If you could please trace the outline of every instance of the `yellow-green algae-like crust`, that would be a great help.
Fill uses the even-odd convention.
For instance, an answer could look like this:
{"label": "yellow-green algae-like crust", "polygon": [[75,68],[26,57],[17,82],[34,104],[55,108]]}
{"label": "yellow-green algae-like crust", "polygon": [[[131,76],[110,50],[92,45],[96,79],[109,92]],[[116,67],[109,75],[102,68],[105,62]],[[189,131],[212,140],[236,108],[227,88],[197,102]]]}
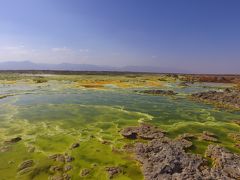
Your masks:
{"label": "yellow-green algae-like crust", "polygon": [[[57,174],[49,171],[51,166],[58,166],[71,165],[72,169],[66,173],[73,179],[109,179],[106,167],[120,167],[122,172],[113,176],[114,179],[142,179],[141,166],[135,159],[133,154],[124,150],[124,145],[140,140],[131,141],[122,137],[119,132],[122,128],[139,125],[142,121],[155,125],[166,131],[168,137],[175,138],[182,133],[190,133],[199,138],[204,130],[216,134],[218,142],[210,142],[196,138],[192,140],[194,146],[187,151],[203,155],[208,145],[212,143],[220,144],[234,152],[240,153],[240,149],[235,146],[235,140],[228,135],[232,133],[240,133],[240,127],[232,120],[240,118],[240,113],[226,111],[222,109],[216,109],[211,106],[187,100],[185,89],[194,91],[202,90],[202,87],[192,87],[180,88],[176,85],[178,80],[174,77],[163,75],[144,75],[140,74],[134,75],[120,75],[116,76],[106,75],[58,75],[0,74],[0,147],[0,179],[46,179]],[[136,94],[133,89],[169,89],[180,93],[175,97],[166,97]],[[74,157],[73,161],[65,163],[52,160],[48,157],[55,154],[67,154]],[[18,172],[18,165],[27,160],[33,160],[34,164],[24,173]],[[3,142],[18,137],[22,137],[19,142],[8,144]],[[81,171],[88,168],[89,172],[86,176],[81,177]],[[71,145],[77,142],[81,145],[71,150]]]}

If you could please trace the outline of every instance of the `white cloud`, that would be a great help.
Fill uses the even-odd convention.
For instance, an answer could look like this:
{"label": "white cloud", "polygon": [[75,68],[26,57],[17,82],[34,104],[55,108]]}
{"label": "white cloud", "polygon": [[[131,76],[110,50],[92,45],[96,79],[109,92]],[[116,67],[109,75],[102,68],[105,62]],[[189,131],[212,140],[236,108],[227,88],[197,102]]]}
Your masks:
{"label": "white cloud", "polygon": [[12,50],[18,50],[23,48],[25,47],[21,45],[19,46],[4,46],[0,48],[3,50],[7,50],[5,51]]}
{"label": "white cloud", "polygon": [[89,58],[86,54],[90,51],[88,49],[84,49],[76,50],[70,48],[64,47],[55,47],[47,49],[36,49],[25,47],[24,45],[21,45],[17,46],[0,46],[0,61],[16,61],[29,60],[34,62],[53,63],[69,62],[74,63],[79,63],[86,62],[84,61]]}
{"label": "white cloud", "polygon": [[54,52],[65,52],[63,53],[67,52],[71,52],[72,50],[66,47],[57,47],[50,49]]}
{"label": "white cloud", "polygon": [[89,49],[81,49],[78,51],[83,52],[89,52]]}

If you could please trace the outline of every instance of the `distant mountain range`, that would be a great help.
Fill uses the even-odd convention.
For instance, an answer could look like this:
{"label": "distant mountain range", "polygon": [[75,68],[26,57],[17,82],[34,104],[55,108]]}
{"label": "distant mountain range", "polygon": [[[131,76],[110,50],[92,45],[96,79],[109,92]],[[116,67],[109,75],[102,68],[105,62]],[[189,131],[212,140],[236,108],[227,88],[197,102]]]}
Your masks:
{"label": "distant mountain range", "polygon": [[190,73],[183,70],[170,68],[153,67],[149,66],[128,66],[120,67],[102,66],[86,64],[73,64],[69,63],[53,64],[38,63],[34,63],[30,61],[8,61],[4,62],[0,62],[0,70],[54,70],[75,71],[113,71],[140,72],[147,72],[168,73]]}

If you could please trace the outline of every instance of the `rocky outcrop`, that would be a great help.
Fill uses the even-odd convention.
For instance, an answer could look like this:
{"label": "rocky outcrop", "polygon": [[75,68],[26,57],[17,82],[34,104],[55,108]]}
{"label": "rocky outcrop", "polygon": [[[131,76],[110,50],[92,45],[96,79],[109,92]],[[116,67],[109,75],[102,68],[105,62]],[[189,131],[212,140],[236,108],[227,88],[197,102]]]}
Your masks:
{"label": "rocky outcrop", "polygon": [[201,76],[196,76],[195,79],[200,82],[207,82],[222,83],[234,83],[238,81],[239,81],[240,77],[238,76],[231,76],[215,75],[199,75]]}
{"label": "rocky outcrop", "polygon": [[143,164],[143,170],[144,176],[146,180],[156,180],[163,179],[167,180],[174,179],[199,179],[209,176],[209,171],[207,165],[207,161],[200,156],[187,153],[184,150],[184,146],[177,141],[173,141],[169,139],[159,140],[161,139],[156,139],[151,141],[147,144],[140,143],[136,145],[136,156],[137,160]]}
{"label": "rocky outcrop", "polygon": [[138,138],[151,140],[152,139],[160,138],[164,137],[164,131],[154,126],[149,125],[145,124],[140,125],[142,126],[134,127],[128,127],[122,130],[121,133],[124,137],[131,139],[135,139]]}
{"label": "rocky outcrop", "polygon": [[55,175],[49,177],[50,180],[70,180],[71,178],[72,177],[68,174],[66,173],[72,169],[72,166],[69,164],[68,163],[74,160],[74,158],[66,153],[62,154],[54,154],[49,156],[49,159],[51,159],[58,162],[58,164],[61,164],[61,166],[57,166],[55,165],[50,167],[49,171]]}
{"label": "rocky outcrop", "polygon": [[217,91],[213,91],[203,92],[192,94],[192,99],[193,99],[210,103],[212,103],[219,106],[224,107],[236,108],[239,109],[240,107],[240,93],[239,91],[235,91],[227,89],[224,91],[220,91],[222,92]]}
{"label": "rocky outcrop", "polygon": [[101,143],[106,145],[110,145],[111,143],[111,142],[106,140],[102,140]]}
{"label": "rocky outcrop", "polygon": [[69,174],[63,173],[64,174],[59,174],[52,176],[49,177],[50,180],[71,180],[71,178]]}
{"label": "rocky outcrop", "polygon": [[192,134],[188,133],[183,133],[185,134],[181,134],[176,138],[179,139],[191,140],[195,138],[196,138],[196,136]]}
{"label": "rocky outcrop", "polygon": [[73,143],[70,148],[70,149],[74,149],[79,147],[81,145],[78,143]]}
{"label": "rocky outcrop", "polygon": [[82,169],[80,173],[80,176],[83,177],[87,176],[90,172],[90,169],[84,168],[86,169]]}
{"label": "rocky outcrop", "polygon": [[207,131],[202,131],[204,132],[200,135],[199,139],[202,140],[214,142],[218,142],[218,140],[215,134],[212,133]]}
{"label": "rocky outcrop", "polygon": [[65,163],[66,162],[70,162],[74,160],[75,159],[67,154],[53,154],[55,155],[51,155],[50,154],[49,159],[53,159],[52,160]]}
{"label": "rocky outcrop", "polygon": [[68,164],[69,165],[65,165],[63,168],[63,171],[66,172],[70,171],[72,168],[72,166]]}
{"label": "rocky outcrop", "polygon": [[224,148],[218,145],[209,145],[207,150],[206,152],[206,156],[207,156],[213,160],[213,166],[211,169],[211,177],[213,177],[216,179],[240,179],[240,156],[236,154],[232,153]]}
{"label": "rocky outcrop", "polygon": [[145,94],[160,95],[175,95],[178,93],[173,92],[175,91],[169,90],[137,90],[134,92]]}
{"label": "rocky outcrop", "polygon": [[16,143],[22,140],[22,138],[20,137],[17,137],[13,138],[9,140],[4,141],[5,144],[11,144]]}
{"label": "rocky outcrop", "polygon": [[52,166],[51,166],[49,170],[50,172],[54,173],[58,172],[62,172],[63,170],[64,169],[60,166],[54,166],[56,165]]}
{"label": "rocky outcrop", "polygon": [[121,173],[122,171],[123,170],[119,167],[106,167],[106,171],[108,172],[109,176],[110,180],[111,179],[117,174]]}
{"label": "rocky outcrop", "polygon": [[32,167],[34,165],[34,161],[32,160],[27,160],[23,162],[18,166],[18,170],[20,171],[27,168]]}
{"label": "rocky outcrop", "polygon": [[4,141],[2,146],[0,146],[0,152],[8,152],[12,149],[12,145],[22,140],[22,138],[20,137],[17,137],[7,140]]}
{"label": "rocky outcrop", "polygon": [[[239,155],[232,153],[224,148],[217,145],[209,145],[206,152],[206,156],[213,160],[213,166],[210,168],[208,160],[199,155],[195,154],[187,153],[186,149],[192,146],[191,140],[197,136],[187,133],[186,133],[179,136],[173,140],[164,136],[150,139],[147,143],[136,143],[135,146],[131,145],[131,148],[135,154],[138,161],[142,164],[142,168],[144,176],[146,180],[162,180],[160,179],[169,180],[180,180],[184,179],[189,180],[201,179],[205,180],[222,179],[240,179],[240,159]],[[139,130],[140,126],[139,128],[135,127],[126,128],[126,133],[124,129],[122,135],[127,138],[132,137],[132,133],[135,133],[138,138]],[[207,139],[213,141],[212,138],[216,138],[216,136],[210,132],[204,131],[201,136],[207,137]],[[126,149],[128,150],[128,146]]]}
{"label": "rocky outcrop", "polygon": [[25,161],[20,164],[19,163],[18,170],[18,175],[21,175],[29,172],[33,170],[33,168],[32,168],[34,165],[34,161],[32,160],[27,160]]}

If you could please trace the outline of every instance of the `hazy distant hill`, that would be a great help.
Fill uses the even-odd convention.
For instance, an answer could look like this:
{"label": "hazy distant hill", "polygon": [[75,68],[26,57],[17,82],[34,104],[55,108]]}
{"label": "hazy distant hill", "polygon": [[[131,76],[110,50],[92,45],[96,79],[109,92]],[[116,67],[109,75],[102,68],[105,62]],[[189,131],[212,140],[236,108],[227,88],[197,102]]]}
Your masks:
{"label": "hazy distant hill", "polygon": [[77,71],[119,71],[140,72],[153,72],[170,73],[174,73],[178,72],[183,73],[188,73],[188,72],[176,69],[166,68],[155,67],[137,66],[129,66],[119,67],[103,66],[84,64],[74,64],[66,63],[56,64],[52,64],[34,63],[30,61],[7,61],[9,62],[4,62],[0,63],[0,70],[56,70]]}

